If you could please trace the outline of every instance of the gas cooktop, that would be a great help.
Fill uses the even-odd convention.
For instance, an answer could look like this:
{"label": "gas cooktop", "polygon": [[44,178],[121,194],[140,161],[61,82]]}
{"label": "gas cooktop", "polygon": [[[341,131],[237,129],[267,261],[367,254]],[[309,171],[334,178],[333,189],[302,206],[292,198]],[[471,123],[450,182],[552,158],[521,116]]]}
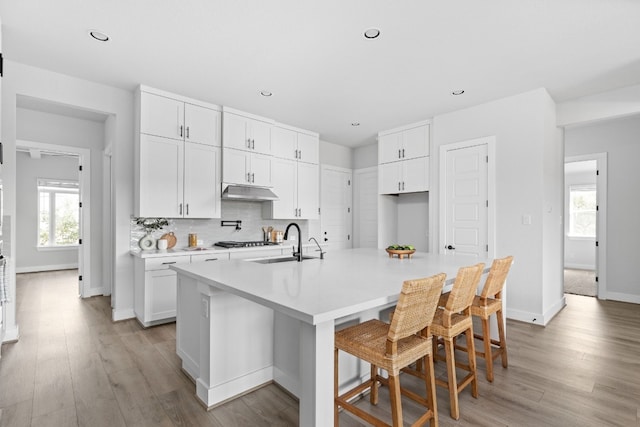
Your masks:
{"label": "gas cooktop", "polygon": [[256,241],[223,241],[214,243],[215,247],[216,246],[227,248],[235,248],[252,247],[263,246],[274,245],[278,244],[274,242]]}

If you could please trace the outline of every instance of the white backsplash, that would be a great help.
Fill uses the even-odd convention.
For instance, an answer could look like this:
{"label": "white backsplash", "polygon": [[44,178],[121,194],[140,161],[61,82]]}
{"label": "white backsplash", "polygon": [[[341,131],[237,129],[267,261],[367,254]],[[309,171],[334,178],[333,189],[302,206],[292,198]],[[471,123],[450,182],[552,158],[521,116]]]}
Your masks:
{"label": "white backsplash", "polygon": [[[196,233],[203,246],[208,247],[219,241],[256,241],[263,240],[262,227],[272,226],[276,230],[284,230],[289,223],[294,222],[298,224],[301,230],[303,242],[305,242],[312,236],[319,239],[319,221],[297,220],[270,220],[262,218],[262,202],[230,201],[222,201],[222,219],[169,219],[169,225],[163,230],[152,233],[153,237],[157,239],[165,233],[173,232],[177,239],[176,247],[188,247],[188,234]],[[138,226],[132,217],[131,222],[130,245],[131,249],[138,249],[138,242],[145,232]],[[242,220],[241,229],[236,231],[234,227],[229,226],[221,227],[221,220],[229,221]],[[314,234],[309,235],[310,228]]]}

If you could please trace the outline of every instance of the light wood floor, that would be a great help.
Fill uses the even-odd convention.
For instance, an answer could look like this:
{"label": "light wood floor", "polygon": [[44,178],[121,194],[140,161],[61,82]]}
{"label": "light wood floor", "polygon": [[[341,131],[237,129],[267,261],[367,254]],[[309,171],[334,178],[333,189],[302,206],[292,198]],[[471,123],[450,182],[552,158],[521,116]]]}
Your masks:
{"label": "light wood floor", "polygon": [[[180,371],[180,363],[175,354],[175,324],[143,329],[136,321],[110,322],[109,298],[99,297],[81,300],[74,296],[76,271],[18,275],[17,316],[21,334],[20,342],[3,345],[0,363],[0,426],[298,426],[298,403],[272,384],[208,412],[195,401],[195,385]],[[546,328],[508,321],[509,369],[502,369],[497,362],[494,384],[487,383],[484,376],[484,363],[480,361],[479,399],[474,399],[466,389],[460,398],[461,418],[457,423],[449,417],[449,406],[446,390],[439,388],[437,396],[440,426],[521,426],[640,426],[640,309],[638,305],[602,301],[592,298],[567,295],[568,305]],[[383,387],[379,407],[368,409],[384,417],[389,416],[387,392]],[[418,406],[403,400],[406,423],[417,418]],[[363,425],[344,412],[341,417],[342,426]],[[421,384],[403,375],[403,385],[422,389]],[[444,376],[444,362],[435,365],[439,375]],[[366,408],[370,406],[365,398],[358,403]]]}

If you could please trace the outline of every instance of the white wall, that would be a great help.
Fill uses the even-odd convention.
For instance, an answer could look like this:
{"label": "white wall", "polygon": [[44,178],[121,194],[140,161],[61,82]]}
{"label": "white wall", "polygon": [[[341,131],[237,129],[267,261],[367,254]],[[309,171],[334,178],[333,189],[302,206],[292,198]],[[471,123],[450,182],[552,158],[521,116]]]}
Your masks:
{"label": "white wall", "polygon": [[378,166],[378,144],[376,143],[370,145],[358,147],[353,150],[353,169],[355,170]]}
{"label": "white wall", "polygon": [[[563,154],[558,132],[555,127],[555,113],[554,104],[545,89],[540,89],[530,92],[435,117],[433,123],[434,153],[438,153],[441,145],[495,135],[496,139],[496,219],[495,227],[496,233],[495,256],[513,255],[516,259],[508,280],[507,315],[511,318],[529,322],[545,324],[564,304],[562,293],[562,211]],[[439,221],[439,160],[431,162],[434,169],[430,193],[431,221]],[[522,225],[522,215],[531,215],[532,225]],[[437,235],[431,240],[437,242]]]}
{"label": "white wall", "polygon": [[320,164],[325,165],[330,165],[348,169],[352,169],[353,155],[353,149],[321,140],[320,143]]}
{"label": "white wall", "polygon": [[[4,145],[5,163],[3,170],[3,180],[5,187],[5,214],[10,217],[10,229],[5,248],[12,252],[16,234],[15,223],[16,211],[16,157],[15,152],[17,133],[17,109],[16,104],[17,96],[22,95],[114,116],[113,120],[106,121],[113,128],[110,132],[113,142],[113,179],[115,226],[112,238],[114,257],[114,279],[115,287],[112,294],[113,316],[115,320],[133,317],[133,261],[129,251],[130,229],[130,217],[133,209],[133,92],[87,81],[11,61],[5,60],[4,65],[2,104],[2,140]],[[8,327],[6,339],[17,338],[18,332],[15,317],[15,304],[8,305],[7,321]],[[15,277],[10,277],[10,292],[15,295]]]}
{"label": "white wall", "polygon": [[564,266],[568,268],[587,269],[592,270],[596,268],[596,257],[595,238],[570,238],[568,234],[569,232],[569,188],[573,185],[577,185],[596,184],[595,165],[596,161],[592,161],[593,165],[593,172],[565,172],[565,217],[566,217],[564,229],[565,239],[565,247]]}
{"label": "white wall", "polygon": [[38,239],[38,203],[37,182],[38,178],[52,178],[72,180],[78,180],[78,157],[65,157],[43,156],[38,159],[32,159],[28,153],[20,152],[17,155],[17,193],[21,195],[17,200],[17,210],[19,214],[16,219],[16,248],[15,252],[16,272],[44,271],[58,269],[75,268],[78,264],[78,247],[50,250],[41,250],[37,249]]}
{"label": "white wall", "polygon": [[608,165],[607,187],[607,238],[609,242],[607,257],[607,299],[640,303],[640,278],[636,270],[638,263],[638,238],[640,234],[640,222],[637,217],[640,210],[640,199],[638,195],[638,183],[640,183],[640,169],[637,164],[640,157],[640,116],[634,116],[568,128],[565,132],[565,156],[572,156],[606,152]]}

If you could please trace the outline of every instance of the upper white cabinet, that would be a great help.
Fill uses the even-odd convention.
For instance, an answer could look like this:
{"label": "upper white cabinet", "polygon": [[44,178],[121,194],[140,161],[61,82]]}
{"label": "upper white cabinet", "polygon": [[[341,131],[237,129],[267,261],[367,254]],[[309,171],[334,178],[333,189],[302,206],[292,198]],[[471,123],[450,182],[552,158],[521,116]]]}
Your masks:
{"label": "upper white cabinet", "polygon": [[427,121],[418,123],[379,133],[378,138],[379,174],[379,194],[396,194],[429,191],[429,177],[430,155],[429,142],[430,126]]}
{"label": "upper white cabinet", "polygon": [[220,128],[221,123],[219,107],[149,88],[142,85],[136,93],[137,114],[138,120],[137,125],[135,153],[135,198],[134,215],[146,217],[195,218],[217,218],[221,217],[220,188],[221,177]]}
{"label": "upper white cabinet", "polygon": [[272,167],[272,181],[274,193],[278,196],[279,200],[263,204],[263,217],[273,219],[319,219],[319,211],[319,135],[312,132],[276,123],[272,130],[272,150],[273,154]]}
{"label": "upper white cabinet", "polygon": [[272,160],[271,156],[257,153],[253,153],[227,148],[223,148],[223,182],[229,184],[249,185],[265,187],[272,187]]}
{"label": "upper white cabinet", "polygon": [[210,145],[221,146],[221,140],[221,114],[217,106],[207,107],[190,102],[186,102],[182,99],[171,98],[169,94],[163,92],[159,94],[151,92],[153,89],[142,86],[140,90],[140,133]]}
{"label": "upper white cabinet", "polygon": [[429,156],[429,124],[424,123],[389,131],[380,132],[378,136],[379,156],[379,163],[384,163],[412,159],[420,157]]}
{"label": "upper white cabinet", "polygon": [[277,124],[272,129],[272,156],[286,159],[302,161],[308,163],[319,164],[319,134],[313,133],[282,125]]}
{"label": "upper white cabinet", "polygon": [[253,115],[224,107],[223,112],[223,139],[224,147],[270,155],[271,154],[271,131],[273,124],[272,120]]}

